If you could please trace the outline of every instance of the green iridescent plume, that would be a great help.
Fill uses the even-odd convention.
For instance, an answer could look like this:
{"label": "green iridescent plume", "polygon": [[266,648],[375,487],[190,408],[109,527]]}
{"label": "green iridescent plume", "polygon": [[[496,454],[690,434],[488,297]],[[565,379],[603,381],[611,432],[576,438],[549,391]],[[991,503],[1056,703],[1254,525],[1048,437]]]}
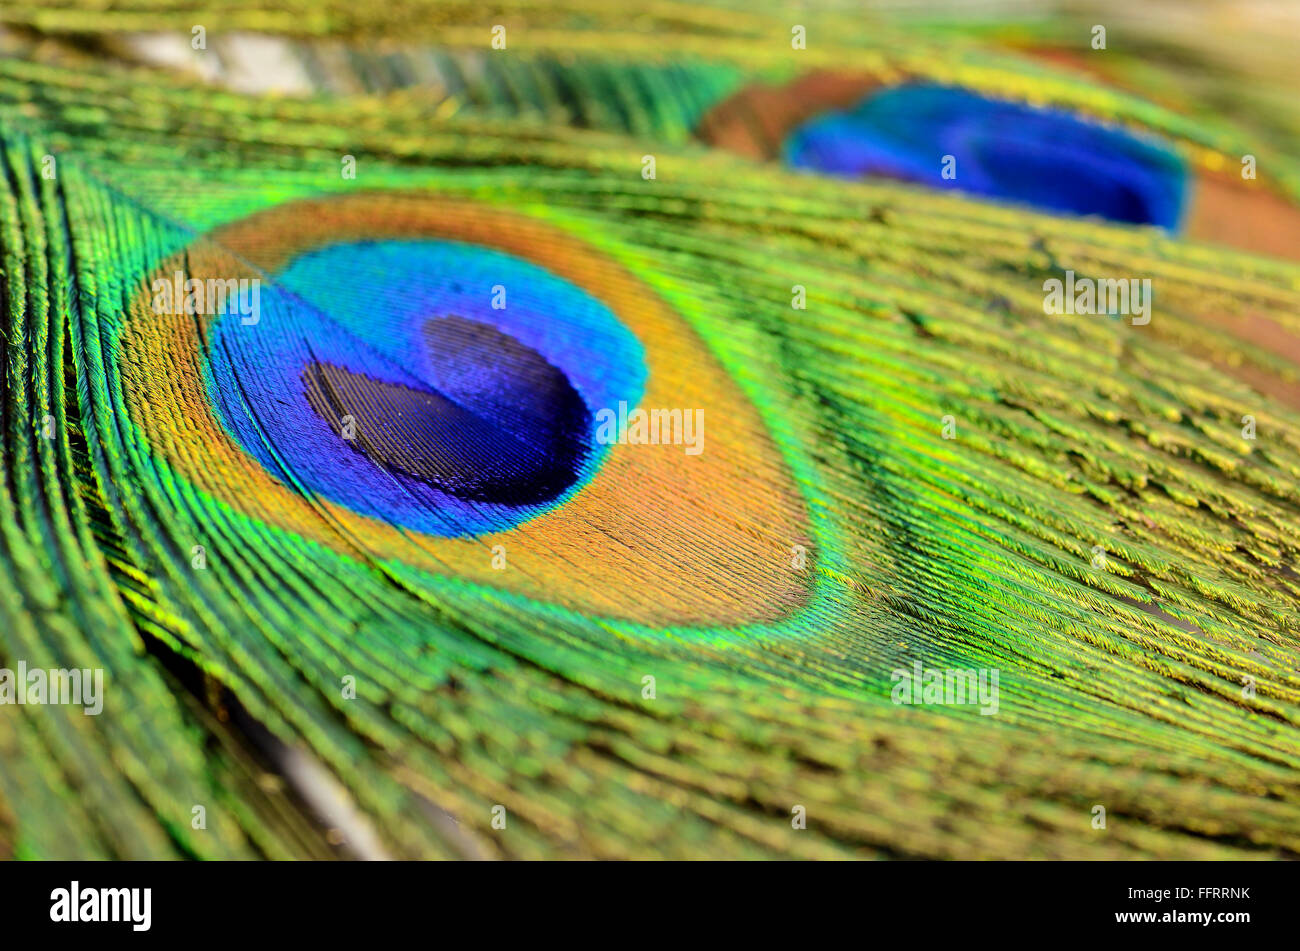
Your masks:
{"label": "green iridescent plume", "polygon": [[[0,857],[1282,858],[1300,853],[1300,307],[1295,104],[1267,95],[1268,56],[1215,66],[1221,85],[1181,88],[1177,64],[1205,52],[1187,37],[1126,43],[1113,29],[1105,76],[1044,50],[1090,49],[1068,20],[952,27],[833,9],[808,17],[808,47],[792,47],[790,15],[764,5],[652,4],[636,19],[589,4],[284,5],[279,13],[133,2],[44,4],[0,12],[0,366],[0,670],[102,672],[102,710],[38,698],[15,677],[0,712]],[[924,83],[1036,106],[1159,144],[1185,166],[1190,211],[1177,229],[1125,224],[871,175],[855,180],[786,167],[785,134],[873,92]],[[679,413],[655,441],[632,438],[637,407]],[[1134,296],[1093,314],[1072,289],[1108,284]],[[1052,282],[1071,287],[1069,309],[1049,306]],[[1213,96],[1244,96],[1235,114]],[[1250,153],[1259,179],[1237,174]]]}

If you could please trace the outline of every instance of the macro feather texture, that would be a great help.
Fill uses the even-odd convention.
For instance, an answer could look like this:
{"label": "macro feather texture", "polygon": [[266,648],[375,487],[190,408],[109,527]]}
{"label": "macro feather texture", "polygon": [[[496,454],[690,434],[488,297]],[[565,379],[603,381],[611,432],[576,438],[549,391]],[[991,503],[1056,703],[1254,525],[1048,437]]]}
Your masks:
{"label": "macro feather texture", "polygon": [[[790,14],[770,4],[653,3],[634,19],[589,3],[218,6],[61,0],[0,11],[0,289],[4,484],[0,496],[0,666],[103,669],[105,710],[25,705],[0,709],[0,856],[27,858],[698,858],[1294,858],[1300,851],[1300,216],[1297,109],[1260,93],[1272,57],[1216,65],[1220,86],[1180,87],[1178,65],[1205,53],[1188,34],[1170,56],[1151,38],[1088,70],[1088,27],[1069,33],[1065,15],[1001,32],[988,20],[962,28],[832,6],[806,17],[807,48],[792,48]],[[936,133],[919,118],[907,136],[874,97],[919,91],[993,172],[1009,168],[1003,122],[1068,144],[1078,162],[1166,203],[1136,221],[1004,183],[964,189],[965,151],[953,187],[891,167],[792,161],[796,145],[821,135],[822,155],[897,155]],[[1045,282],[1149,279],[1151,321],[1045,311]],[[597,440],[599,413],[623,405],[701,411],[700,449]],[[897,670],[997,670],[996,714],[967,705],[896,703]],[[182,306],[190,281],[235,282],[222,314]],[[1241,95],[1240,114],[1226,114],[1213,89]],[[192,49],[193,26],[203,25],[212,50]]]}

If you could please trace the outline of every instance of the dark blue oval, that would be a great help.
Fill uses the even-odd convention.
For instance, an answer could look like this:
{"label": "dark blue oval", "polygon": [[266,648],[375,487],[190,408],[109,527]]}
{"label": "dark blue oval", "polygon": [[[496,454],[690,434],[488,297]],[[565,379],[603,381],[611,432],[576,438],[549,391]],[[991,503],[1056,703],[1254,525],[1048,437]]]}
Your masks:
{"label": "dark blue oval", "polygon": [[[928,85],[906,85],[872,93],[854,110],[823,114],[794,129],[785,140],[784,154],[787,165],[845,177],[880,176],[1022,203],[1045,210],[1099,216],[1114,221],[1176,229],[1183,215],[1187,175],[1184,161],[1167,146],[1060,111],[984,97],[959,88]],[[952,177],[944,178],[944,156],[952,156]]]}

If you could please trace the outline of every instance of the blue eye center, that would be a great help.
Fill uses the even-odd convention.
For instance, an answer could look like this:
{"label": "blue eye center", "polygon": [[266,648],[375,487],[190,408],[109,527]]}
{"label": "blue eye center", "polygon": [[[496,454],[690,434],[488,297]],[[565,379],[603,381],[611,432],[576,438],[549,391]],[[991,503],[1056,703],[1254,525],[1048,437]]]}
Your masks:
{"label": "blue eye center", "polygon": [[454,316],[429,320],[424,327],[430,358],[444,378],[459,376],[471,384],[491,376],[493,386],[458,386],[454,394],[381,380],[342,366],[312,361],[302,374],[306,397],[313,410],[369,461],[459,499],[518,506],[550,502],[574,483],[587,456],[591,414],[564,373],[529,347],[490,326]]}
{"label": "blue eye center", "polygon": [[1183,213],[1187,175],[1184,162],[1165,145],[1059,111],[988,98],[955,88],[911,84],[874,93],[852,110],[823,114],[795,128],[784,141],[784,159],[790,166],[846,177],[881,176],[1020,203],[1050,211],[1099,216],[1114,221],[1177,229]]}
{"label": "blue eye center", "polygon": [[430,534],[457,536],[504,530],[561,503],[593,477],[609,450],[596,441],[592,408],[636,403],[644,390],[646,372],[642,345],[602,302],[535,264],[491,249],[447,240],[340,242],[293,257],[261,290],[261,320],[254,326],[241,325],[238,316],[215,318],[209,328],[209,386],[224,426],[246,451],[289,482],[366,515]]}

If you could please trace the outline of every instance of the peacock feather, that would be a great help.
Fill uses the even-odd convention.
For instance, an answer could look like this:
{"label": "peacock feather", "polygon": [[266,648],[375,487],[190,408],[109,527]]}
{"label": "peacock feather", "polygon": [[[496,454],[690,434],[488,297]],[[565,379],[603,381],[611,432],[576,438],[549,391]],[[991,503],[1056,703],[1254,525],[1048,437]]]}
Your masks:
{"label": "peacock feather", "polygon": [[[0,666],[104,671],[103,711],[36,703],[0,709],[0,855],[26,858],[251,857],[1293,857],[1300,849],[1300,284],[1296,105],[1267,92],[1276,33],[1257,29],[1258,56],[1211,63],[1219,84],[1178,82],[1187,64],[1212,53],[1196,31],[1126,32],[1118,4],[1105,56],[1069,16],[962,23],[827,7],[798,18],[772,4],[655,2],[633,17],[594,3],[211,5],[62,1],[0,10],[0,270],[3,454],[0,458]],[[1050,282],[1147,280],[1149,316],[1048,312]],[[996,673],[984,705],[899,695],[913,671]],[[632,435],[641,408],[684,438],[649,442]]]}

